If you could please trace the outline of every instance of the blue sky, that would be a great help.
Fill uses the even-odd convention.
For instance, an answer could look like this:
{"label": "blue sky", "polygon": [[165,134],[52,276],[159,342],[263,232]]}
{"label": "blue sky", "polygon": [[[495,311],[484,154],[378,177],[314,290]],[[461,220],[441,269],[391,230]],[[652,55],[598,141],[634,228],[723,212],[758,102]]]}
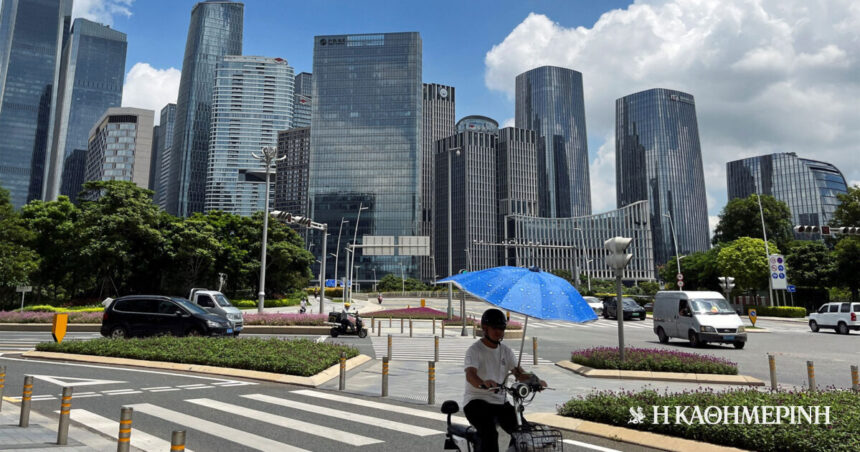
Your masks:
{"label": "blue sky", "polygon": [[[725,162],[736,159],[775,152],[796,152],[799,156],[831,162],[839,167],[850,184],[860,184],[860,126],[860,9],[853,0],[651,0],[623,1],[553,0],[441,1],[249,0],[245,2],[244,54],[286,58],[297,71],[312,71],[312,37],[319,34],[419,31],[423,37],[423,81],[449,84],[458,88],[457,115],[483,114],[504,124],[514,117],[513,95],[514,77],[525,70],[550,63],[583,72],[593,205],[595,213],[615,208],[614,99],[635,92],[656,87],[677,89],[695,95],[711,226],[726,201]],[[194,0],[75,0],[75,14],[109,24],[129,35],[124,105],[156,109],[175,100],[190,14]]]}

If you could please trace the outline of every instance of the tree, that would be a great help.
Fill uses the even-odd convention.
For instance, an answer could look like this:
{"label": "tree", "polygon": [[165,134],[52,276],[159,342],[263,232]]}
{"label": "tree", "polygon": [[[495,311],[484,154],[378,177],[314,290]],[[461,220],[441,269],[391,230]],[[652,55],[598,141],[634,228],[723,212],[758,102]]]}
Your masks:
{"label": "tree", "polygon": [[[764,241],[760,239],[747,237],[741,237],[730,243],[723,246],[717,256],[717,267],[722,275],[734,277],[737,290],[752,290],[766,288],[769,283],[770,273],[768,259],[766,255]],[[779,253],[778,247],[772,243],[768,243],[770,253]]]}
{"label": "tree", "polygon": [[401,278],[397,277],[392,274],[385,274],[379,281],[377,285],[379,292],[397,292],[401,291],[403,281]]}
{"label": "tree", "polygon": [[[714,231],[713,244],[718,244],[731,242],[742,237],[763,238],[761,219],[757,197],[754,193],[746,198],[738,198],[730,200],[719,215],[719,222]],[[786,204],[769,195],[761,195],[762,210],[769,243],[774,241],[779,248],[786,249],[789,242],[793,240],[791,213]]]}
{"label": "tree", "polygon": [[840,202],[833,214],[833,219],[831,223],[834,226],[860,226],[860,186],[856,185],[848,188],[847,194],[842,194],[836,195]]}
{"label": "tree", "polygon": [[795,241],[787,251],[786,258],[787,276],[792,283],[800,287],[817,288],[823,288],[828,286],[832,280],[835,270],[833,258],[829,249],[823,243],[815,241]]}
{"label": "tree", "polygon": [[569,270],[563,269],[553,269],[550,273],[561,278],[567,280],[572,286],[574,283],[573,273]]}
{"label": "tree", "polygon": [[14,295],[14,290],[16,286],[30,283],[30,277],[38,268],[40,262],[38,254],[24,244],[32,240],[33,233],[29,230],[16,212],[10,201],[9,191],[0,187],[0,306],[4,300],[10,300]]}
{"label": "tree", "polygon": [[165,237],[165,250],[166,266],[170,270],[162,273],[163,280],[161,288],[173,293],[185,294],[193,287],[210,287],[207,283],[216,280],[213,269],[216,259],[221,250],[221,244],[215,236],[214,229],[201,214],[197,213],[190,218],[182,219],[171,217],[162,229]]}
{"label": "tree", "polygon": [[[723,246],[717,246],[707,251],[691,253],[680,260],[681,272],[684,277],[684,288],[690,290],[720,290],[717,277],[725,275],[721,274],[717,265],[717,255]],[[677,289],[677,266],[676,259],[674,256],[668,260],[666,264],[659,267],[659,275],[666,283],[667,288]]]}
{"label": "tree", "polygon": [[850,288],[852,301],[860,301],[860,277],[860,260],[857,259],[860,254],[860,238],[856,237],[843,237],[836,245],[834,251],[835,275],[835,281],[845,287]]}

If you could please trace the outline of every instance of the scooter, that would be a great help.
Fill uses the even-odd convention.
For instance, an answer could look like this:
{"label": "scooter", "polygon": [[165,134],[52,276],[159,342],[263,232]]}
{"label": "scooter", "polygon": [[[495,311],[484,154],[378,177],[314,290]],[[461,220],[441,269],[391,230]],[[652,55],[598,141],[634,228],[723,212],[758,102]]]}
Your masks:
{"label": "scooter", "polygon": [[[357,312],[353,314],[331,312],[329,315],[329,323],[335,323],[330,332],[331,337],[336,337],[339,335],[356,335],[360,338],[365,338],[367,335],[367,330],[363,326],[363,322]],[[355,318],[351,322],[349,317]]]}
{"label": "scooter", "polygon": [[[543,425],[527,422],[523,416],[524,406],[532,401],[536,393],[544,389],[536,376],[532,375],[528,381],[518,382],[512,378],[508,378],[497,388],[487,389],[496,392],[500,390],[505,391],[506,396],[510,395],[516,412],[518,427],[511,435],[511,444],[506,451],[510,452],[543,451],[563,451],[563,445],[561,432]],[[447,415],[447,429],[444,450],[455,450],[461,452],[475,452],[478,439],[477,432],[474,427],[451,423],[451,415],[460,411],[457,401],[449,400],[442,403],[441,412]]]}

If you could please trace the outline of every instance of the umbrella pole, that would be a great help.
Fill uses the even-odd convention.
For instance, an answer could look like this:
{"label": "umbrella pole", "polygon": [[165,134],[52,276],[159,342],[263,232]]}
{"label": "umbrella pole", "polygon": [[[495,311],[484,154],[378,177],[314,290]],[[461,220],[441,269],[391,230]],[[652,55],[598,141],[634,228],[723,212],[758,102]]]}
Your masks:
{"label": "umbrella pole", "polygon": [[526,314],[524,324],[522,337],[521,340],[521,345],[520,352],[518,360],[517,367],[521,366],[520,365],[523,352],[524,344],[528,320],[529,317]]}

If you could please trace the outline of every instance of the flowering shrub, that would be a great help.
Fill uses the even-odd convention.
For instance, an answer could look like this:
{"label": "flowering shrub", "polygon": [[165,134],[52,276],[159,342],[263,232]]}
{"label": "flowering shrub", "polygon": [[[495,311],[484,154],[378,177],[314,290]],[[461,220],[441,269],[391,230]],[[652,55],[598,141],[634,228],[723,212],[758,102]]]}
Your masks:
{"label": "flowering shrub", "polygon": [[290,326],[323,326],[329,317],[325,314],[303,314],[281,313],[266,313],[262,314],[248,313],[244,313],[244,325]]}
{"label": "flowering shrub", "polygon": [[[54,316],[54,312],[49,312],[27,311],[23,312],[17,311],[0,311],[0,323],[52,323]],[[101,323],[103,312],[68,312],[68,323]]]}
{"label": "flowering shrub", "polygon": [[649,349],[625,347],[625,360],[621,362],[617,347],[596,347],[572,352],[572,362],[598,369],[611,369],[645,371],[696,373],[736,375],[738,373],[737,364],[722,358],[712,356],[661,349]]}

